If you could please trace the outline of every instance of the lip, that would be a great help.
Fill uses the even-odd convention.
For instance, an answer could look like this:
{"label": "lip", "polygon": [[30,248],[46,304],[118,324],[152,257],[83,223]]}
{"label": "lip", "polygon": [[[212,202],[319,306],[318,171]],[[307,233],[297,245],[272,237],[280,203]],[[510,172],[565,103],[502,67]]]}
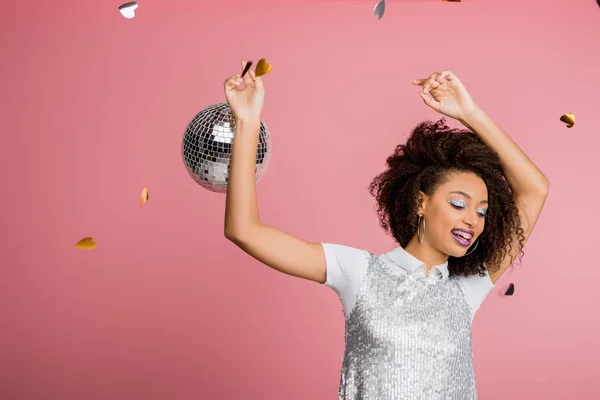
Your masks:
{"label": "lip", "polygon": [[474,232],[470,230],[462,228],[456,228],[452,230],[456,230],[472,235],[470,236],[474,236]]}
{"label": "lip", "polygon": [[[461,245],[461,246],[468,247],[471,245],[471,240],[467,240],[452,233],[451,234],[451,235],[457,243]],[[466,232],[465,230],[464,232]]]}

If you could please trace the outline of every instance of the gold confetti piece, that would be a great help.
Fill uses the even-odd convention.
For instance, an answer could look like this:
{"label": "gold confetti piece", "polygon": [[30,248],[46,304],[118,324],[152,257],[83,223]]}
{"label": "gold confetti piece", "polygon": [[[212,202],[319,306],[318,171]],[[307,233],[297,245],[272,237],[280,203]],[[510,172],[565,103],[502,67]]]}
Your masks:
{"label": "gold confetti piece", "polygon": [[80,249],[92,249],[96,248],[96,244],[91,237],[86,237],[82,239],[75,245],[75,248]]}
{"label": "gold confetti piece", "polygon": [[255,76],[259,76],[264,75],[270,72],[272,68],[272,65],[266,62],[267,61],[263,58],[258,61],[258,62],[255,69]]}
{"label": "gold confetti piece", "polygon": [[560,117],[560,121],[561,121],[567,124],[567,128],[570,128],[574,126],[575,122],[575,117],[573,113],[569,113],[565,114]]}
{"label": "gold confetti piece", "polygon": [[513,283],[511,283],[508,288],[506,292],[505,291],[505,295],[510,296],[512,296],[514,294],[514,290],[515,288]]}
{"label": "gold confetti piece", "polygon": [[461,2],[461,0],[443,0],[443,2]]}
{"label": "gold confetti piece", "polygon": [[149,198],[148,189],[146,188],[144,188],[141,193],[141,197],[140,206],[141,208],[143,206],[145,202],[147,202]]}
{"label": "gold confetti piece", "polygon": [[373,10],[373,13],[380,21],[383,16],[385,11],[385,0],[380,0],[375,6]]}

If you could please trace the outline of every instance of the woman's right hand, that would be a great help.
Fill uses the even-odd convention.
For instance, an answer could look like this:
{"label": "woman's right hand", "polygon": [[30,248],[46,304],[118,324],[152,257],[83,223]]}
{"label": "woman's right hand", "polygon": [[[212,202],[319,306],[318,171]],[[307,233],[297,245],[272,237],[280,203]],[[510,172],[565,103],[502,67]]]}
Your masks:
{"label": "woman's right hand", "polygon": [[[225,95],[228,103],[237,121],[242,122],[255,122],[259,124],[264,103],[265,92],[261,78],[256,76],[254,71],[248,70],[247,74],[242,79],[239,74],[230,77],[224,83]],[[247,63],[242,60],[242,71]],[[238,89],[242,82],[244,83],[244,89]]]}

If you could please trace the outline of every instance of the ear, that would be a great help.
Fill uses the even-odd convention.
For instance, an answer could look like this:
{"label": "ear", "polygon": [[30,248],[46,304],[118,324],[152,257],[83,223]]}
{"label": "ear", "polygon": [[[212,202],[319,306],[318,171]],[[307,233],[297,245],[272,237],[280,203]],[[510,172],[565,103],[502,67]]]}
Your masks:
{"label": "ear", "polygon": [[421,216],[425,213],[425,210],[427,206],[427,202],[428,198],[426,194],[420,190],[419,194],[417,208],[417,214]]}

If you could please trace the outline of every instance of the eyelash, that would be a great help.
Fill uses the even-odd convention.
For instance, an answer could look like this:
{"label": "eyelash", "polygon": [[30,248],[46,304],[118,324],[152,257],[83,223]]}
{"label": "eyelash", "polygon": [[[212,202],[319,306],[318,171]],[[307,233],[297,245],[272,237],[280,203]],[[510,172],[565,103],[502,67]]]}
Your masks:
{"label": "eyelash", "polygon": [[[457,204],[455,204],[455,200],[450,200],[449,203],[455,208],[459,210],[461,210],[465,209],[465,206]],[[487,217],[486,216],[487,210],[482,213],[479,213],[479,216],[483,218]]]}

